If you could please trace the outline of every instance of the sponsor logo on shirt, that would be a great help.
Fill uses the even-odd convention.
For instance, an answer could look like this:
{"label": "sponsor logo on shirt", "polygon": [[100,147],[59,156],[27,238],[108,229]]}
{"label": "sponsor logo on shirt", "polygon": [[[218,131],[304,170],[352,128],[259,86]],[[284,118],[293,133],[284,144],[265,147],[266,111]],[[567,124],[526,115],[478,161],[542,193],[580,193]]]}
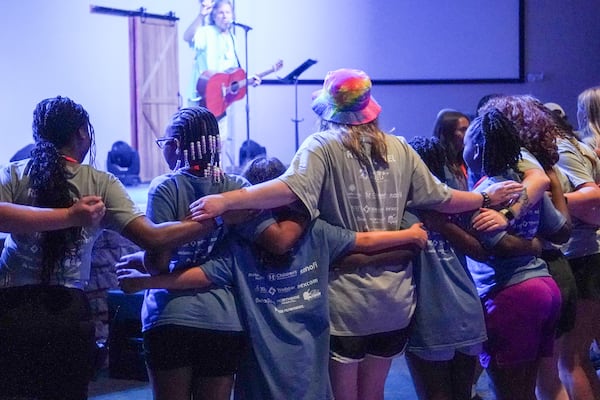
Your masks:
{"label": "sponsor logo on shirt", "polygon": [[318,283],[318,279],[316,278],[314,278],[310,280],[305,282],[299,283],[297,286],[298,289],[306,288],[306,287],[314,285]]}
{"label": "sponsor logo on shirt", "polygon": [[304,292],[303,292],[302,296],[305,301],[310,301],[315,299],[321,297],[321,291],[318,289],[311,289],[313,290],[308,290]]}
{"label": "sponsor logo on shirt", "polygon": [[257,281],[260,281],[264,279],[264,277],[263,276],[259,274],[254,272],[250,272],[249,274],[248,272],[248,278],[253,279]]}
{"label": "sponsor logo on shirt", "polygon": [[304,267],[300,269],[300,273],[301,275],[308,272],[313,271],[318,269],[318,265],[316,261],[313,262],[313,263]]}
{"label": "sponsor logo on shirt", "polygon": [[298,275],[298,273],[295,269],[294,271],[290,271],[281,273],[269,273],[267,276],[267,280],[272,281],[282,280],[294,278]]}

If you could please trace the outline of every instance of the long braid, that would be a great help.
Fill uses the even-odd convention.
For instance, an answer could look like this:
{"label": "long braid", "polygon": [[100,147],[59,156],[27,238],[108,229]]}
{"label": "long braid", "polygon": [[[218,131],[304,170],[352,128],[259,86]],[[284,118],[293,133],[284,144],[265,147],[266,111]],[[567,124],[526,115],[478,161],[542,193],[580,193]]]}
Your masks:
{"label": "long braid", "polygon": [[205,177],[211,177],[214,182],[218,182],[223,178],[223,174],[220,164],[220,155],[221,147],[219,130],[217,121],[213,114],[207,109],[203,107],[187,107],[179,110],[172,116],[170,124],[171,132],[173,136],[178,136],[179,140],[181,163],[186,168],[203,172]]}
{"label": "long braid", "polygon": [[519,173],[517,165],[521,157],[520,150],[520,142],[517,131],[512,123],[497,109],[490,109],[481,115],[477,128],[481,128],[485,142],[482,161],[483,169],[486,175],[491,176],[501,175],[511,169]]}
{"label": "long braid", "polygon": [[[87,112],[79,105],[67,98],[59,97],[44,100],[38,104],[33,114],[33,136],[36,144],[32,154],[32,159],[28,167],[28,172],[30,179],[30,194],[34,205],[42,207],[70,207],[74,202],[74,197],[80,196],[76,189],[69,181],[70,174],[66,168],[66,162],[58,151],[69,142],[74,134],[87,123],[92,133]],[[41,233],[42,263],[41,282],[47,284],[58,266],[66,259],[75,255],[81,241],[81,228],[75,227],[56,231]]]}

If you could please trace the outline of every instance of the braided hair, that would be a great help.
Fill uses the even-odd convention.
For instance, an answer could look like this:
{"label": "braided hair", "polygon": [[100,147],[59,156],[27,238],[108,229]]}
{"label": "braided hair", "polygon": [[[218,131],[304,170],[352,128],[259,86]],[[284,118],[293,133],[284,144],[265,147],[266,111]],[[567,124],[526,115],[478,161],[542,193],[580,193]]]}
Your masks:
{"label": "braided hair", "polygon": [[483,172],[488,176],[493,176],[502,175],[510,169],[519,172],[517,164],[521,158],[519,136],[514,126],[498,109],[492,108],[485,111],[478,117],[473,120],[473,125],[470,129],[472,133],[471,137],[474,142],[480,144],[483,149],[482,164]]}
{"label": "braided hair", "polygon": [[446,153],[443,145],[437,137],[426,138],[421,136],[415,136],[409,142],[410,146],[415,150],[434,175],[443,182],[447,181],[445,174],[444,167],[447,162]]}
{"label": "braided hair", "polygon": [[561,136],[560,129],[552,117],[552,113],[537,99],[529,95],[515,95],[511,96],[501,96],[491,99],[481,110],[482,113],[492,108],[500,110],[511,122],[515,128],[522,145],[536,158],[544,169],[549,169],[558,161],[559,157],[556,138]]}
{"label": "braided hair", "polygon": [[220,182],[224,176],[220,166],[220,154],[221,146],[219,130],[217,121],[215,117],[207,108],[198,106],[179,109],[171,118],[169,128],[172,136],[178,139],[178,148],[179,154],[178,165],[184,168],[203,172],[204,176],[212,178],[214,182]]}
{"label": "braided hair", "polygon": [[[89,116],[82,106],[65,97],[59,97],[46,99],[38,103],[33,113],[32,129],[36,147],[32,150],[32,158],[28,166],[28,173],[30,180],[30,195],[34,206],[55,208],[70,207],[74,202],[74,198],[79,197],[78,191],[69,181],[71,175],[66,166],[66,159],[60,154],[60,149],[68,145],[80,128],[87,125],[93,144],[93,129],[89,121]],[[66,229],[50,232],[41,232],[40,239],[42,254],[41,279],[43,284],[48,284],[57,267],[67,259],[75,256],[82,239],[80,226]]]}

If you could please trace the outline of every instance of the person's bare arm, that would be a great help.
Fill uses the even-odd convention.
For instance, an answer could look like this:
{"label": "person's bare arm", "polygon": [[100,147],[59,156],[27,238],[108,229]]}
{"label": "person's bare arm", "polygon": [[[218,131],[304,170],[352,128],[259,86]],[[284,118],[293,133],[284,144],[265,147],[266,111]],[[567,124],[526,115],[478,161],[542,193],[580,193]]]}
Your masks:
{"label": "person's bare arm", "polygon": [[200,6],[200,12],[184,32],[183,39],[191,45],[195,34],[198,28],[205,25],[207,17],[212,10],[215,1],[210,1],[202,0]]}
{"label": "person's bare arm", "polygon": [[214,220],[209,220],[199,223],[191,220],[163,222],[157,225],[145,216],[140,216],[131,221],[122,231],[122,235],[141,247],[147,250],[169,250],[196,239],[204,237],[215,229],[216,225]]}
{"label": "person's bare arm", "polygon": [[571,215],[584,222],[591,225],[600,225],[600,188],[596,183],[589,182],[577,187],[575,191],[566,194],[566,198],[568,199],[568,208]]}
{"label": "person's bare arm", "polygon": [[550,179],[546,173],[542,169],[536,168],[531,168],[524,172],[522,183],[524,187],[524,190],[520,197],[515,202],[510,205],[512,213],[517,217],[526,211],[530,206],[538,203],[546,191],[550,186]]}
{"label": "person's bare arm", "polygon": [[144,261],[146,270],[153,274],[163,273],[167,271],[172,249],[188,242],[202,238],[214,230],[216,226],[214,220],[207,220],[199,223],[191,220],[164,222],[159,224],[155,224],[145,216],[141,216],[131,221],[122,231],[122,235],[141,247],[146,250]]}
{"label": "person's bare arm", "polygon": [[278,179],[274,179],[266,182],[232,191],[206,196],[193,202],[190,207],[193,220],[200,221],[213,218],[229,210],[252,209],[270,209],[290,204],[299,199],[284,182]]}
{"label": "person's bare arm", "polygon": [[117,278],[119,282],[119,286],[125,293],[131,293],[147,289],[161,288],[175,290],[182,290],[208,287],[212,284],[201,267],[194,267],[187,269],[166,274],[152,275],[143,273],[135,269],[117,269]]}
{"label": "person's bare arm", "polygon": [[341,272],[350,272],[362,267],[384,267],[392,265],[406,265],[413,260],[416,255],[421,251],[421,247],[414,245],[404,245],[396,248],[376,253],[352,253],[335,260],[331,267],[331,269]]}
{"label": "person's bare arm", "polygon": [[456,190],[451,188],[451,197],[449,200],[432,207],[436,210],[442,212],[455,213],[476,210],[485,206],[497,205],[514,200],[519,196],[523,189],[523,184],[512,181],[505,181],[493,184],[488,187],[485,192],[489,197],[490,201],[489,205],[485,205],[484,196],[480,193]]}
{"label": "person's bare arm", "polygon": [[407,265],[426,245],[428,237],[422,223],[415,223],[407,229],[395,231],[382,231],[360,232],[356,233],[355,243],[351,250],[352,253],[343,256],[337,259],[330,268],[346,272],[355,270],[361,267],[384,267],[392,265]]}
{"label": "person's bare arm", "polygon": [[356,232],[356,239],[352,252],[369,253],[404,245],[415,245],[422,249],[425,247],[428,237],[422,223],[416,223],[407,229],[392,231],[382,231]]}
{"label": "person's bare arm", "polygon": [[34,207],[14,204],[4,202],[0,202],[0,231],[14,233],[29,233],[54,230],[63,229],[75,226],[87,226],[99,223],[103,218],[105,211],[105,207],[101,197],[97,196],[85,196],[80,199],[71,207],[59,209]]}
{"label": "person's bare arm", "polygon": [[553,168],[545,172],[550,180],[550,194],[553,205],[566,219],[566,223],[556,232],[550,235],[546,235],[544,239],[550,240],[551,242],[559,244],[564,243],[569,240],[572,228],[572,223],[566,198],[557,175]]}
{"label": "person's bare arm", "polygon": [[492,256],[499,257],[527,255],[532,255],[539,256],[541,253],[541,242],[536,238],[529,240],[512,235],[506,234],[497,245],[490,249],[485,249],[476,237],[448,219],[447,216],[432,211],[428,211],[421,214],[423,220],[428,228],[442,234],[450,243],[455,249],[465,254],[475,260],[485,262]]}

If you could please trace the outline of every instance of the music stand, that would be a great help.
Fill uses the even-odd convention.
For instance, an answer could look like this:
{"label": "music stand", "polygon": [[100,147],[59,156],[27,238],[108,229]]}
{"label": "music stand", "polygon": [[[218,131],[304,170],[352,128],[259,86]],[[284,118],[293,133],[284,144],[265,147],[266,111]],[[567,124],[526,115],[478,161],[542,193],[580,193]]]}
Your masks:
{"label": "music stand", "polygon": [[318,61],[312,59],[308,59],[284,77],[279,79],[285,83],[294,83],[295,93],[295,116],[292,120],[295,124],[295,150],[297,151],[299,147],[299,123],[305,119],[298,119],[298,80],[300,75]]}

